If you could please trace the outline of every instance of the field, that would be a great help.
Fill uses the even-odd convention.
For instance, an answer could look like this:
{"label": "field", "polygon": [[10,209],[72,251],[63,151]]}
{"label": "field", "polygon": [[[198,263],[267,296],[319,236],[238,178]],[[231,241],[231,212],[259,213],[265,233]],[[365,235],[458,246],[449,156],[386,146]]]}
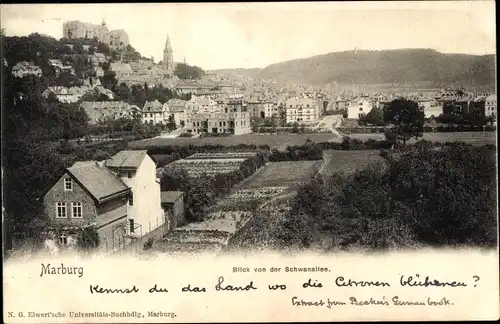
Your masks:
{"label": "field", "polygon": [[178,146],[193,145],[199,146],[204,145],[218,145],[231,146],[240,144],[257,145],[269,145],[273,149],[285,149],[287,145],[302,145],[308,138],[315,142],[341,141],[342,139],[334,134],[279,134],[275,135],[263,134],[247,134],[245,135],[240,135],[224,137],[185,138],[176,138],[172,139],[166,138],[156,138],[137,141],[129,142],[129,147],[136,149],[144,149],[152,147],[166,146],[171,145],[171,146],[180,145]]}
{"label": "field", "polygon": [[204,175],[212,175],[228,173],[238,170],[242,163],[256,155],[256,153],[250,152],[243,152],[239,153],[198,153],[190,156],[184,159],[178,160],[171,163],[164,167],[164,169],[184,169],[190,177],[198,177]]}
{"label": "field", "polygon": [[[473,145],[496,144],[496,132],[434,132],[432,133],[424,133],[422,139],[434,142],[445,142],[462,141]],[[369,139],[380,140],[384,140],[384,134],[376,133],[369,133],[365,134],[344,134],[351,138],[360,140],[365,141]],[[414,138],[407,143],[413,143],[415,142]]]}
{"label": "field", "polygon": [[348,174],[355,172],[357,168],[362,168],[372,162],[383,161],[383,158],[379,154],[378,150],[345,151],[330,150],[324,150],[324,157],[325,163],[320,172],[322,174],[327,176],[337,172],[341,172]]}
{"label": "field", "polygon": [[323,161],[292,161],[290,162],[273,162],[269,163],[260,170],[242,186],[242,189],[269,187],[295,187],[299,182],[308,180],[320,167]]}

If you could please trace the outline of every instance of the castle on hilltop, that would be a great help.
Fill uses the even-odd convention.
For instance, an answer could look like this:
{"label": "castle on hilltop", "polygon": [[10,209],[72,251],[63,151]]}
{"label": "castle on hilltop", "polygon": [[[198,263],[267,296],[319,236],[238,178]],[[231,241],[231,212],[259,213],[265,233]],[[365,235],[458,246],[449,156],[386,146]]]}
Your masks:
{"label": "castle on hilltop", "polygon": [[109,31],[105,21],[103,19],[101,25],[94,24],[78,21],[69,21],[63,23],[63,38],[71,39],[82,38],[91,39],[95,37],[100,41],[107,44],[113,48],[123,48],[129,45],[129,38],[127,33],[122,29],[113,30]]}

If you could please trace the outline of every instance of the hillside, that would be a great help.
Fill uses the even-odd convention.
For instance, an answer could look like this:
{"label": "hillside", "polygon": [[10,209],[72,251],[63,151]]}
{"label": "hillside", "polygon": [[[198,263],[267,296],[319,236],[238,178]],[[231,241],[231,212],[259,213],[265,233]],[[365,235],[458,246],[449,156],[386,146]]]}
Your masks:
{"label": "hillside", "polygon": [[[365,50],[338,52],[273,64],[257,72],[253,69],[234,69],[235,74],[243,72],[266,79],[275,79],[288,82],[320,85],[336,81],[340,84],[401,84],[426,82],[438,85],[458,83],[471,86],[494,84],[495,80],[495,55],[478,56],[462,54],[444,54],[431,49],[402,49],[400,50],[370,51]],[[225,74],[229,73],[228,69],[224,70]]]}

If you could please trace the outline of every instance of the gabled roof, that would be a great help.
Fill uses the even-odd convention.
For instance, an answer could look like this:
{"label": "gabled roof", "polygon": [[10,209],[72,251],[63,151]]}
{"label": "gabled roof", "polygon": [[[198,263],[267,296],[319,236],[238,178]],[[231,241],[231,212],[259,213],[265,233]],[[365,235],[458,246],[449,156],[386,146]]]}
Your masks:
{"label": "gabled roof", "polygon": [[163,109],[163,105],[156,99],[153,101],[146,101],[143,108],[143,111],[160,111]]}
{"label": "gabled roof", "polygon": [[117,72],[133,72],[132,69],[129,64],[125,63],[113,62],[114,63],[110,63],[111,70]]}
{"label": "gabled roof", "polygon": [[496,94],[493,94],[488,96],[484,99],[487,101],[496,101]]}
{"label": "gabled roof", "polygon": [[161,203],[174,203],[180,198],[183,196],[184,192],[180,191],[162,191],[161,194]]}
{"label": "gabled roof", "polygon": [[130,190],[118,177],[107,168],[99,166],[96,161],[85,161],[76,163],[71,167],[66,170],[98,201],[109,196]]}
{"label": "gabled roof", "polygon": [[106,166],[113,168],[131,168],[135,169],[138,168],[146,156],[148,151],[144,150],[125,150],[119,152],[112,157],[106,161]]}

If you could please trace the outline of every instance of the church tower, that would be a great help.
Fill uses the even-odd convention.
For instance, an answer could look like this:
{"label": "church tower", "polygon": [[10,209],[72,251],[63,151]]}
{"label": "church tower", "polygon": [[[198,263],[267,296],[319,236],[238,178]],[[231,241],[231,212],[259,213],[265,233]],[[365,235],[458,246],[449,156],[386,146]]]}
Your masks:
{"label": "church tower", "polygon": [[171,45],[169,36],[167,35],[166,43],[164,51],[163,63],[165,72],[169,77],[173,77],[174,72],[173,51]]}

